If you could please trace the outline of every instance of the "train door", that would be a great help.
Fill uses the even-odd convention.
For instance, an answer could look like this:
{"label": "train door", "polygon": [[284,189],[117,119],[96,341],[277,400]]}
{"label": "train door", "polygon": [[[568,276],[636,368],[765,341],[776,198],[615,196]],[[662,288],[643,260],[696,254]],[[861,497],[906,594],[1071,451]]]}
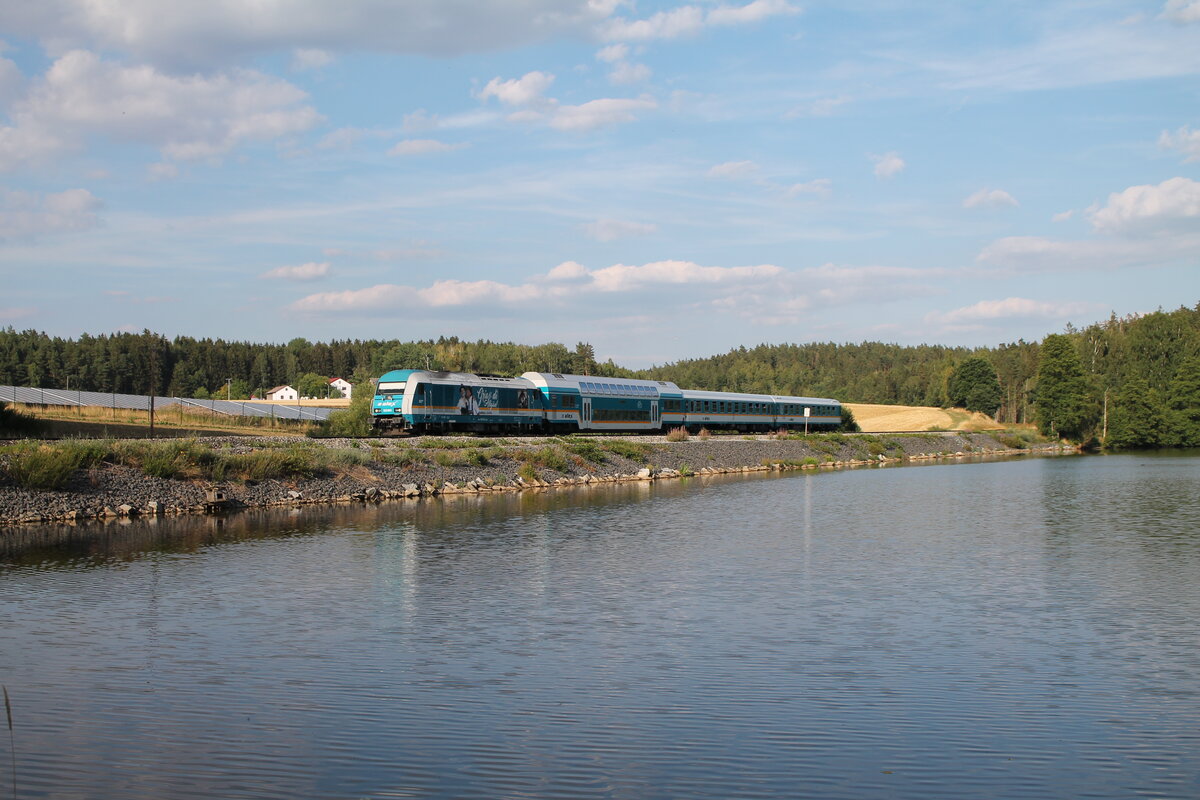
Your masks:
{"label": "train door", "polygon": [[652,427],[661,427],[661,422],[659,404],[658,400],[651,400],[651,419]]}
{"label": "train door", "polygon": [[584,398],[582,405],[582,420],[584,424],[581,427],[591,428],[591,403],[590,398]]}

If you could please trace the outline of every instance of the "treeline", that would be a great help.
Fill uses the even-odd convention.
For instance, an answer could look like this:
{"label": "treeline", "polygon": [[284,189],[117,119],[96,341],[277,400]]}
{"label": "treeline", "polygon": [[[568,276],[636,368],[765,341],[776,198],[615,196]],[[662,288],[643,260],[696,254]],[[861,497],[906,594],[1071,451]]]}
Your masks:
{"label": "treeline", "polygon": [[1042,342],[1018,342],[976,349],[926,345],[912,347],[873,342],[765,345],[633,372],[608,361],[597,364],[592,346],[580,341],[573,350],[560,343],[526,345],[445,338],[412,342],[393,340],[351,340],[313,343],[300,337],[285,344],[233,342],[177,336],[173,341],[148,331],[63,339],[35,331],[0,330],[0,383],[38,387],[194,396],[211,393],[243,398],[281,384],[321,386],[319,379],[342,377],[357,385],[398,367],[510,375],[539,371],[670,380],[685,388],[832,397],[847,402],[964,407],[985,412],[1006,423],[1036,422],[1044,432],[1083,441],[1096,440],[1118,447],[1200,445],[1200,303],[1194,308],[1118,317],[1046,337]]}
{"label": "treeline", "polygon": [[172,340],[149,331],[63,339],[32,330],[17,331],[10,327],[0,331],[0,384],[134,394],[160,394],[185,397],[216,395],[244,399],[279,385],[304,386],[307,395],[315,377],[323,379],[342,377],[357,385],[394,368],[415,368],[509,375],[527,371],[584,372],[615,377],[631,375],[611,362],[596,364],[592,346],[580,342],[573,351],[559,342],[533,346],[485,341],[468,342],[454,337],[414,342],[391,340],[349,340],[314,343],[300,337],[285,344],[238,342],[177,336]]}
{"label": "treeline", "polygon": [[830,396],[846,402],[965,407],[982,411],[1006,423],[1036,422],[1044,433],[1119,447],[1168,446],[1200,446],[1200,303],[1197,307],[1111,318],[1080,329],[1071,326],[1039,343],[1020,341],[991,348],[907,347],[884,343],[779,345],[739,348],[722,355],[678,362],[644,371],[643,375],[689,387],[719,390]]}

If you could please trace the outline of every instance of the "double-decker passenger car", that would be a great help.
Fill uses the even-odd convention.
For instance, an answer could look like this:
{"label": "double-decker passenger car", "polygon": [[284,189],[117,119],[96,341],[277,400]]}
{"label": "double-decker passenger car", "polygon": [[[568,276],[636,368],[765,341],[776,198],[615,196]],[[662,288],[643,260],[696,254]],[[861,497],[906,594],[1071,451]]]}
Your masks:
{"label": "double-decker passenger car", "polygon": [[550,373],[528,372],[517,378],[422,370],[394,370],[380,378],[372,409],[375,427],[434,433],[455,431],[568,433],[578,431],[659,432],[682,426],[695,432],[702,428],[747,431],[767,431],[781,428],[815,430],[836,428],[841,422],[841,405],[834,399],[683,390],[672,382]]}
{"label": "double-decker passenger car", "polygon": [[671,415],[664,416],[664,407],[673,401],[676,406],[683,395],[674,383],[634,379],[528,372],[521,376],[539,388],[549,431],[566,432],[579,430],[636,432],[660,430],[671,423]]}

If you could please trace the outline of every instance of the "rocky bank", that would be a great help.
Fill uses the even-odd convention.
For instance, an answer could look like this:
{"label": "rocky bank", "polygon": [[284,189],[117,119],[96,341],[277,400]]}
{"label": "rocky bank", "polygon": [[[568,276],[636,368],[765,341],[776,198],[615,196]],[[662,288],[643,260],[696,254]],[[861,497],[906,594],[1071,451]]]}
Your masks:
{"label": "rocky bank", "polygon": [[[237,508],[333,503],[376,502],[431,495],[551,489],[588,483],[671,479],[690,475],[792,469],[835,469],[912,460],[957,459],[1030,452],[1030,448],[1012,447],[985,433],[931,433],[902,435],[787,438],[723,435],[672,442],[662,437],[632,437],[645,454],[623,455],[605,448],[614,439],[595,437],[600,454],[587,459],[564,449],[565,458],[553,468],[533,465],[515,456],[516,451],[556,446],[556,440],[508,438],[492,440],[471,463],[439,463],[437,453],[454,453],[471,446],[469,440],[460,440],[460,449],[445,449],[444,444],[392,439],[364,440],[310,440],[297,437],[291,443],[358,452],[349,466],[312,477],[291,480],[229,481],[214,485],[211,481],[154,478],[130,467],[108,464],[76,472],[62,490],[43,491],[20,488],[0,469],[0,525],[157,514],[198,514]],[[266,444],[255,436],[204,438],[203,444],[233,452],[249,452]],[[1045,452],[1066,451],[1065,445],[1049,444],[1033,448]],[[387,458],[402,451],[415,459]],[[272,437],[270,446],[280,447],[279,437]]]}

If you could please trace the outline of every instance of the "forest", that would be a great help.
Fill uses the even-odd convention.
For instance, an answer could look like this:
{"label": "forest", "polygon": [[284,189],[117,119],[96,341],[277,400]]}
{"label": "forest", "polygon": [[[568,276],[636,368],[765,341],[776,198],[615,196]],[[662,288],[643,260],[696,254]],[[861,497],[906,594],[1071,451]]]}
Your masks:
{"label": "forest", "polygon": [[513,376],[529,370],[670,380],[685,388],[833,397],[845,402],[964,407],[985,412],[1004,423],[1037,423],[1045,433],[1120,447],[1173,445],[1200,446],[1200,303],[1195,307],[1118,317],[1047,336],[1040,342],[1020,341],[982,348],[864,343],[763,344],[705,358],[684,360],[639,371],[596,360],[592,345],[581,341],[572,349],[560,343],[529,345],[443,337],[436,340],[336,340],[325,343],[298,338],[284,344],[164,336],[148,331],[62,338],[35,331],[0,330],[0,384],[95,391],[199,397],[214,395],[247,398],[287,382],[312,396],[336,376],[360,385],[390,369],[411,367]]}

